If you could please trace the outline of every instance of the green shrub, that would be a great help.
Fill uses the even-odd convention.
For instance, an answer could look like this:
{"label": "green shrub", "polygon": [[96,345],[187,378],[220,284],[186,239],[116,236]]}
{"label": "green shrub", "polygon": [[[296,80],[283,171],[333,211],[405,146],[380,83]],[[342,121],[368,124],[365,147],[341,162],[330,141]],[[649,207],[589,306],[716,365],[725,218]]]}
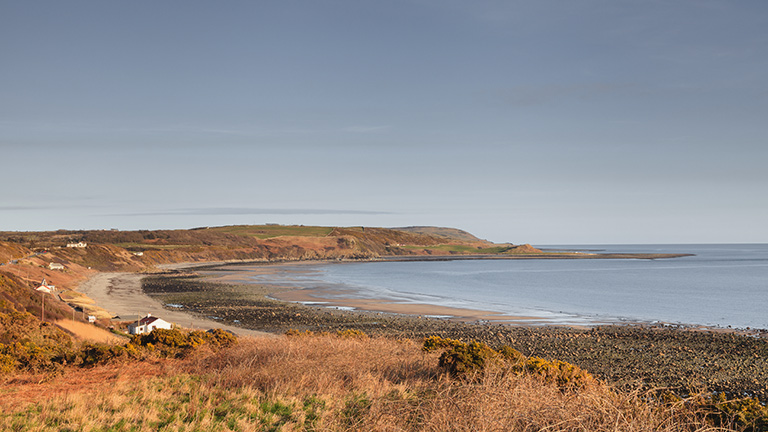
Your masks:
{"label": "green shrub", "polygon": [[481,371],[492,365],[507,367],[510,372],[517,374],[527,374],[539,377],[546,382],[552,383],[562,388],[580,387],[595,381],[591,375],[580,368],[569,363],[556,360],[550,361],[535,357],[527,357],[518,351],[508,346],[502,346],[498,351],[483,343],[475,341],[468,343],[436,336],[431,336],[425,340],[422,350],[429,352],[440,349],[444,350],[439,359],[439,366],[455,376],[464,376],[469,373]]}
{"label": "green shrub", "polygon": [[752,397],[748,397],[729,401],[723,393],[709,395],[701,398],[698,402],[708,413],[707,416],[713,423],[719,426],[725,426],[733,424],[745,431],[768,431],[768,408],[756,398]]}
{"label": "green shrub", "polygon": [[3,346],[4,345],[0,344],[0,375],[9,373],[15,370],[17,363],[13,356],[9,355],[10,354],[3,353]]}
{"label": "green shrub", "polygon": [[237,342],[237,336],[232,333],[225,330],[219,329],[212,329],[205,332],[205,340],[210,344],[215,347],[219,348],[223,348],[235,345]]}
{"label": "green shrub", "polygon": [[546,382],[552,383],[562,387],[580,387],[594,381],[592,376],[577,366],[569,363],[557,360],[548,361],[537,357],[530,357],[515,367],[516,370],[526,372],[540,377]]}
{"label": "green shrub", "polygon": [[510,364],[520,364],[526,361],[526,357],[518,351],[506,345],[501,347],[498,351],[501,356]]}
{"label": "green shrub", "polygon": [[155,329],[149,333],[140,335],[135,335],[131,340],[130,344],[134,347],[146,347],[149,351],[159,350],[162,354],[172,356],[185,354],[204,345],[207,345],[213,348],[221,348],[231,346],[237,343],[237,336],[224,330],[217,329],[206,331],[196,330],[187,332],[177,329]]}
{"label": "green shrub", "polygon": [[429,336],[425,341],[422,348],[424,351],[429,352],[435,351],[441,349],[450,349],[457,346],[464,345],[464,343],[460,341],[447,338],[443,338],[438,336]]}
{"label": "green shrub", "polygon": [[30,341],[16,342],[6,348],[6,354],[12,356],[15,360],[16,364],[20,365],[25,369],[33,371],[41,371],[50,369],[53,365],[52,358],[55,354],[47,350],[42,348]]}
{"label": "green shrub", "polygon": [[137,358],[138,354],[135,349],[131,350],[123,346],[117,345],[100,345],[87,344],[82,348],[80,353],[81,363],[82,366],[92,366],[106,363],[113,360],[129,357]]}
{"label": "green shrub", "polygon": [[500,354],[484,343],[474,341],[467,344],[454,345],[450,350],[444,351],[439,358],[439,366],[445,369],[454,376],[462,375],[470,372],[483,370],[492,363],[500,364],[502,359]]}

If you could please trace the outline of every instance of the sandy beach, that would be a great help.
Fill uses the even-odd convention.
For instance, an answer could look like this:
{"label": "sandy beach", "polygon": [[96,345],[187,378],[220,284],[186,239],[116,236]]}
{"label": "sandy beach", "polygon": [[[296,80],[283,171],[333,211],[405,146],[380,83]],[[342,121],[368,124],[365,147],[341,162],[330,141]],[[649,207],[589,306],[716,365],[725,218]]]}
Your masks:
{"label": "sandy beach", "polygon": [[141,279],[145,276],[137,273],[98,273],[78,286],[77,290],[95,301],[96,305],[108,311],[114,316],[139,315],[144,316],[148,313],[185,328],[206,330],[217,328],[231,331],[239,335],[265,336],[269,333],[227,325],[188,313],[166,309],[163,304],[144,293],[141,286]]}

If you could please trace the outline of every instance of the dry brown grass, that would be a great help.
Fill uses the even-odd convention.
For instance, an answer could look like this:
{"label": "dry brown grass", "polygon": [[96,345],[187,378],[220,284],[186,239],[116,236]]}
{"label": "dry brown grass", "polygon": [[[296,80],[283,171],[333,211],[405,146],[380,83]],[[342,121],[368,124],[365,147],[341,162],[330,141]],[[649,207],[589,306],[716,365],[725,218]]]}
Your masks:
{"label": "dry brown grass", "polygon": [[125,343],[129,339],[117,335],[101,328],[97,327],[92,324],[84,323],[65,319],[56,321],[55,324],[71,333],[78,339],[98,343],[112,344]]}
{"label": "dry brown grass", "polygon": [[236,346],[214,353],[202,353],[186,360],[177,374],[137,380],[115,380],[111,388],[89,393],[71,394],[18,411],[0,415],[0,429],[25,430],[200,430],[345,431],[349,430],[410,431],[712,431],[697,414],[683,405],[673,407],[648,404],[637,394],[618,393],[599,383],[576,390],[563,390],[531,376],[517,375],[502,368],[487,370],[469,379],[452,379],[438,368],[437,353],[425,353],[417,342],[406,340],[326,336],[299,336],[293,337],[244,339]]}

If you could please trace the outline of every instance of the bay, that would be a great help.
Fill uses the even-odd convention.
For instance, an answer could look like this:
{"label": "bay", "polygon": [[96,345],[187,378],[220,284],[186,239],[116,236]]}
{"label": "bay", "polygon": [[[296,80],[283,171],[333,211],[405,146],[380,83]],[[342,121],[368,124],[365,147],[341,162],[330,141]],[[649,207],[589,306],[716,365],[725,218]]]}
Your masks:
{"label": "bay", "polygon": [[538,247],[553,250],[585,250],[612,253],[691,253],[695,256],[670,259],[643,260],[637,259],[473,260],[339,263],[330,263],[283,267],[278,271],[255,274],[249,278],[251,282],[303,288],[334,287],[325,294],[329,303],[338,298],[380,299],[392,302],[426,304],[497,312],[513,316],[534,316],[549,324],[576,325],[595,323],[638,322],[663,322],[716,327],[751,328],[768,328],[768,244],[711,245],[567,245]]}

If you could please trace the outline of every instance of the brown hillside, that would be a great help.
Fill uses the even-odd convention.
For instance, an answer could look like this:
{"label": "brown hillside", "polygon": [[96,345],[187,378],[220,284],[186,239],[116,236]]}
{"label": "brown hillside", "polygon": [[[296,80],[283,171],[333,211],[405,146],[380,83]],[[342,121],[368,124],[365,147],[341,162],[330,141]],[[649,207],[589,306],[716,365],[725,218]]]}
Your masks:
{"label": "brown hillside", "polygon": [[6,242],[0,242],[0,263],[5,264],[9,263],[11,260],[15,260],[27,256],[32,252],[30,250],[18,244]]}
{"label": "brown hillside", "polygon": [[7,341],[25,337],[35,331],[40,325],[40,319],[42,315],[43,301],[45,301],[45,321],[52,321],[72,317],[72,309],[53,295],[39,292],[20,278],[5,271],[0,271],[0,343],[8,343]]}
{"label": "brown hillside", "polygon": [[544,252],[539,249],[535,248],[529,244],[519,245],[509,249],[504,253],[515,254],[540,254]]}
{"label": "brown hillside", "polygon": [[492,244],[489,242],[479,238],[466,231],[454,228],[425,226],[413,226],[407,227],[392,228],[396,230],[436,237],[440,238],[444,241],[478,243]]}
{"label": "brown hillside", "polygon": [[[51,262],[63,263],[73,277],[89,270],[108,271],[139,271],[161,264],[185,262],[252,260],[276,261],[281,260],[334,259],[365,259],[388,255],[447,254],[452,252],[445,245],[484,247],[490,244],[458,229],[424,227],[395,229],[360,227],[323,227],[296,225],[243,225],[186,230],[128,231],[111,230],[36,232],[0,232],[0,240],[5,240],[6,250],[37,251],[27,264],[37,268],[44,268]],[[67,248],[66,244],[81,241],[87,243],[87,248]],[[51,276],[36,269],[34,278]],[[431,247],[426,252],[417,247]],[[7,252],[8,257],[18,252]]]}

